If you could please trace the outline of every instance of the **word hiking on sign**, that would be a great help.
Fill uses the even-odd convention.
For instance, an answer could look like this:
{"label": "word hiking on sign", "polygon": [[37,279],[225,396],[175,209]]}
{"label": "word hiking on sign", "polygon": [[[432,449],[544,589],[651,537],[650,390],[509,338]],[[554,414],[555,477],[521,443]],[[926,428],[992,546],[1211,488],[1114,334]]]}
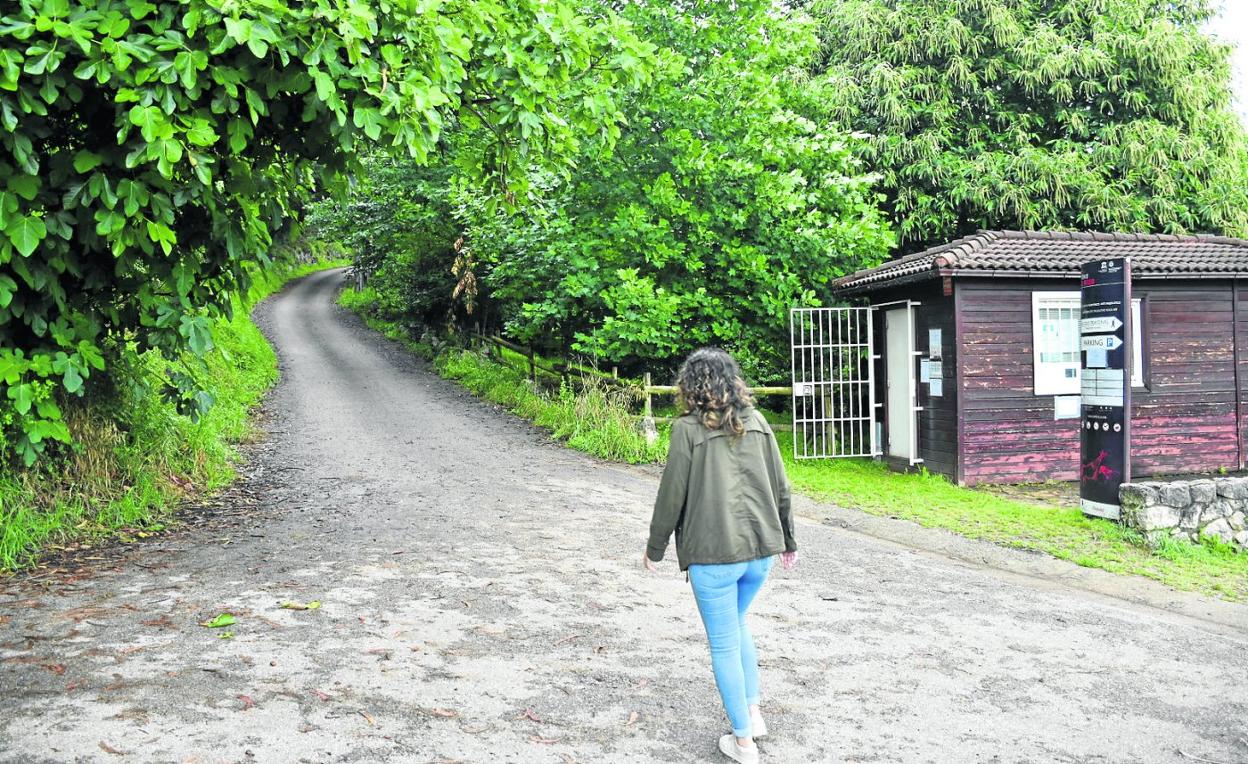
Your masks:
{"label": "word hiking on sign", "polygon": [[1128,257],[1085,264],[1082,269],[1081,296],[1081,456],[1080,487],[1081,507],[1085,514],[1117,520],[1120,514],[1119,491],[1121,484],[1130,480],[1130,339],[1131,271]]}

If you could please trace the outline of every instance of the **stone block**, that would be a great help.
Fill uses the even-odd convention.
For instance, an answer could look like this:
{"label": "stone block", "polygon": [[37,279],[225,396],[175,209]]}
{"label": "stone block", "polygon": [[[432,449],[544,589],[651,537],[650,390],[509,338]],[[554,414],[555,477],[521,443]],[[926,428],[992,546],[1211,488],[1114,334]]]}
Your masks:
{"label": "stone block", "polygon": [[1197,503],[1208,503],[1214,501],[1217,495],[1216,485],[1212,479],[1204,479],[1190,482],[1188,487],[1192,502]]}
{"label": "stone block", "polygon": [[1173,507],[1182,509],[1191,504],[1191,495],[1187,483],[1181,481],[1172,483],[1164,484],[1158,489],[1158,502]]}
{"label": "stone block", "polygon": [[653,417],[643,417],[638,423],[638,429],[645,439],[648,444],[652,444],[656,442],[659,436],[656,421]]}
{"label": "stone block", "polygon": [[1238,532],[1234,537],[1234,543],[1241,547],[1241,551],[1248,552],[1248,530]]}
{"label": "stone block", "polygon": [[1232,541],[1234,536],[1228,522],[1223,518],[1219,518],[1208,524],[1203,527],[1200,532],[1200,537],[1215,537],[1228,544]]}
{"label": "stone block", "polygon": [[1242,511],[1237,510],[1227,519],[1233,530],[1238,531],[1248,529],[1248,516]]}
{"label": "stone block", "polygon": [[1188,506],[1182,510],[1182,516],[1178,526],[1188,532],[1194,532],[1199,528],[1201,520],[1201,508],[1198,506]]}
{"label": "stone block", "polygon": [[1234,513],[1235,509],[1228,500],[1223,499],[1219,499],[1202,508],[1200,523],[1205,524],[1217,519],[1228,518]]}
{"label": "stone block", "polygon": [[1124,505],[1123,510],[1124,522],[1129,526],[1144,532],[1173,528],[1178,526],[1182,517],[1182,510],[1166,505],[1155,505],[1151,507],[1141,507],[1129,510]]}
{"label": "stone block", "polygon": [[1219,478],[1214,481],[1219,496],[1232,499],[1248,499],[1248,479],[1242,478]]}
{"label": "stone block", "polygon": [[1153,506],[1157,503],[1157,491],[1155,487],[1147,484],[1129,483],[1121,486],[1119,492],[1119,499],[1124,511],[1130,508],[1141,508]]}

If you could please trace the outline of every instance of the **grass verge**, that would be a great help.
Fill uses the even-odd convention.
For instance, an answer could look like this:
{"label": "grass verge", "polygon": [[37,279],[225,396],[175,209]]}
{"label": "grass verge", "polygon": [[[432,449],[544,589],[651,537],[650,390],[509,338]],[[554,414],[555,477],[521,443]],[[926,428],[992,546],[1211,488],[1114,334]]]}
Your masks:
{"label": "grass verge", "polygon": [[1195,591],[1233,601],[1248,601],[1248,554],[1237,553],[1228,545],[1212,542],[1199,545],[1167,540],[1155,549],[1148,548],[1140,534],[1111,521],[1086,517],[1078,508],[1060,508],[1009,499],[983,491],[955,486],[942,476],[923,473],[902,474],[869,460],[792,460],[791,434],[779,433],[792,485],[815,498],[873,514],[899,517],[923,525],[1014,548],[1040,552],[1084,566],[1151,578],[1177,589]]}
{"label": "grass verge", "polygon": [[[28,470],[0,470],[0,574],[34,566],[42,552],[89,546],[108,536],[128,540],[163,528],[172,510],[189,496],[218,489],[233,479],[238,445],[252,435],[249,413],[277,378],[276,356],[249,316],[250,308],[292,279],[320,269],[345,265],[341,260],[274,269],[258,277],[247,295],[236,302],[233,320],[218,322],[214,330],[215,347],[202,366],[192,358],[166,358],[156,351],[141,353],[122,347],[111,362],[107,380],[95,380],[86,397],[69,401],[63,408],[75,442],[68,452]],[[191,372],[216,402],[197,422],[181,415],[159,393],[165,379],[176,371]]]}

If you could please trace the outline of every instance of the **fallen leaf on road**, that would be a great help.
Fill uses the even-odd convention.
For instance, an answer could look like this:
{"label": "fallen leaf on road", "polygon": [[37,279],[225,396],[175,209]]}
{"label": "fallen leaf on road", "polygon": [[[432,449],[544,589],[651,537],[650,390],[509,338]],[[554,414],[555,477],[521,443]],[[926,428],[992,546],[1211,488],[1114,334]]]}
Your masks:
{"label": "fallen leaf on road", "polygon": [[821,595],[821,599],[824,601],[839,601],[839,597],[835,596],[827,595]]}
{"label": "fallen leaf on road", "polygon": [[531,735],[529,739],[531,743],[547,745],[553,744],[559,742],[559,738],[547,738],[537,735]]}
{"label": "fallen leaf on road", "polygon": [[332,698],[331,696],[325,693],[318,690],[312,690],[311,692],[320,700],[323,702],[331,700]]}
{"label": "fallen leaf on road", "polygon": [[442,718],[456,718],[459,716],[458,712],[453,710],[439,707],[431,709],[430,713],[435,716]]}
{"label": "fallen leaf on road", "polygon": [[648,679],[642,677],[637,683],[633,685],[630,689],[635,690],[639,690],[644,688],[648,686]]}
{"label": "fallen leaf on road", "polygon": [[562,638],[553,643],[553,646],[558,646],[573,640],[581,638],[584,635],[578,634],[574,634],[569,636]]}
{"label": "fallen leaf on road", "polygon": [[366,712],[361,710],[357,712],[367,721],[370,726],[375,725],[375,720],[371,715]]}
{"label": "fallen leaf on road", "polygon": [[378,656],[381,661],[391,660],[392,651],[388,649],[380,648],[367,650],[365,654]]}
{"label": "fallen leaf on road", "polygon": [[163,615],[158,618],[141,621],[141,625],[150,627],[169,628],[173,628],[177,625],[173,621],[169,619],[168,615]]}
{"label": "fallen leaf on road", "polygon": [[575,760],[570,754],[564,753],[560,753],[560,755],[563,760],[565,764],[576,764]]}
{"label": "fallen leaf on road", "polygon": [[306,610],[315,610],[321,608],[321,602],[317,600],[313,600],[305,604],[292,601],[285,601],[280,604],[281,609],[297,610],[301,611]]}
{"label": "fallen leaf on road", "polygon": [[66,666],[63,664],[57,664],[50,663],[46,664],[40,664],[41,667],[46,669],[59,676],[64,674],[66,670]]}
{"label": "fallen leaf on road", "polygon": [[200,625],[209,628],[220,628],[236,624],[237,620],[233,614],[225,612],[219,614],[214,618],[200,623]]}
{"label": "fallen leaf on road", "polygon": [[626,726],[631,726],[639,720],[640,716],[637,711],[631,711],[625,725]]}
{"label": "fallen leaf on road", "polygon": [[104,752],[115,755],[121,756],[128,755],[124,752],[112,747],[103,741],[99,741],[98,745]]}
{"label": "fallen leaf on road", "polygon": [[526,718],[534,722],[543,723],[543,720],[530,708],[526,708],[524,712],[516,718]]}
{"label": "fallen leaf on road", "polygon": [[223,631],[218,634],[218,639],[231,639],[234,637],[234,633],[231,631]]}
{"label": "fallen leaf on road", "polygon": [[241,694],[236,696],[243,704],[243,710],[245,711],[251,709],[256,705],[254,700],[249,695]]}

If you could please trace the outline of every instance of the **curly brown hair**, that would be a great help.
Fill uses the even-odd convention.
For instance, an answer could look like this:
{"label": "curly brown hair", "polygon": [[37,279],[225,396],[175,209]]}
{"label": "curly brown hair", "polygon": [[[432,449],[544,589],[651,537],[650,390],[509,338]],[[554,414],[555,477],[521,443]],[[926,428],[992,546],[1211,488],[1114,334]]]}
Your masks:
{"label": "curly brown hair", "polygon": [[744,432],[743,414],[755,404],[743,379],[739,365],[728,353],[718,348],[707,347],[696,350],[682,364],[676,380],[679,393],[679,402],[686,414],[696,414],[707,429],[725,429],[736,438]]}

